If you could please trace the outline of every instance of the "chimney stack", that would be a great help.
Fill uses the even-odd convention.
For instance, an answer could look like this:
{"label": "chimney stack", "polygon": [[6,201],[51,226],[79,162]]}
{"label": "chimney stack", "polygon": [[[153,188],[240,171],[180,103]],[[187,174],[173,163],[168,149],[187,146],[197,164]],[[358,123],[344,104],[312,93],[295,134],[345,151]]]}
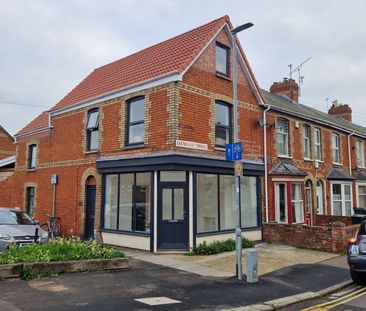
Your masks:
{"label": "chimney stack", "polygon": [[352,111],[351,107],[347,104],[343,104],[338,102],[338,100],[334,100],[331,107],[328,111],[328,114],[341,118],[342,118],[350,122],[352,122]]}
{"label": "chimney stack", "polygon": [[285,95],[294,101],[298,103],[299,99],[299,87],[295,80],[294,79],[290,79],[284,78],[282,82],[274,82],[270,88],[270,92],[274,94]]}

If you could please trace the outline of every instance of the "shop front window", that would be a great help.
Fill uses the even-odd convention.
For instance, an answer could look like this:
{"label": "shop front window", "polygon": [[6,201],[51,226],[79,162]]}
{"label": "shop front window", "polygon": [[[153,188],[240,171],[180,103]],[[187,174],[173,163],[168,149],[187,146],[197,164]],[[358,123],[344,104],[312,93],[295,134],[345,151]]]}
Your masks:
{"label": "shop front window", "polygon": [[150,233],[150,227],[151,181],[151,173],[130,173],[126,174],[106,175],[105,190],[104,219],[104,229],[109,229],[126,231],[143,232]]}
{"label": "shop front window", "polygon": [[[235,177],[230,175],[204,174],[199,173],[197,176],[197,233],[231,230],[235,228],[237,223],[237,213],[235,199]],[[240,178],[240,204],[241,202],[240,219],[242,228],[258,227],[258,216],[257,177],[252,177],[244,176]]]}

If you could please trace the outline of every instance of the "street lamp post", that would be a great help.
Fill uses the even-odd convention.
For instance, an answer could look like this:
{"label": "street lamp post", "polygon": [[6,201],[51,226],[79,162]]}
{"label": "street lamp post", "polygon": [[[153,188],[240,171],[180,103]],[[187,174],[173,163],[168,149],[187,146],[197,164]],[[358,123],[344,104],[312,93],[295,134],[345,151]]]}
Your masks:
{"label": "street lamp post", "polygon": [[[233,50],[233,90],[234,112],[234,143],[238,142],[238,126],[237,91],[237,72],[236,49],[236,41],[237,39],[236,35],[240,32],[253,26],[253,23],[246,23],[231,30]],[[236,165],[234,164],[235,187],[236,191],[235,200],[237,215],[237,224],[235,232],[236,238],[236,268],[238,280],[242,280],[242,240],[241,236],[240,215],[240,191],[239,187],[240,183],[240,176],[237,174],[235,169]]]}

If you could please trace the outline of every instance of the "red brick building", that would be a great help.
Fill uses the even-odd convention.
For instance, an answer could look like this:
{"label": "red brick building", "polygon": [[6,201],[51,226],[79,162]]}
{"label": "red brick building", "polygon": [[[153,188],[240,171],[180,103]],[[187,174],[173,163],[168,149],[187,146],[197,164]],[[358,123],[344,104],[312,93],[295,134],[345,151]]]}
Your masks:
{"label": "red brick building", "polygon": [[[232,162],[225,160],[225,145],[233,141],[233,94],[231,24],[229,18],[225,16],[188,32],[96,69],[50,110],[44,112],[16,135],[16,144],[15,203],[42,221],[46,212],[61,217],[62,234],[92,238],[98,235],[107,243],[155,251],[170,249],[189,249],[203,241],[232,238],[236,224],[235,187]],[[240,221],[245,236],[255,240],[261,240],[261,222],[316,224],[318,214],[351,215],[353,205],[366,207],[366,177],[364,173],[366,129],[351,123],[351,107],[335,103],[327,114],[298,103],[299,89],[294,80],[287,80],[274,84],[269,92],[260,89],[251,70],[239,41],[239,51],[237,59],[239,141],[243,143],[243,175],[240,179]],[[58,177],[56,186],[51,185],[51,175]]]}
{"label": "red brick building", "polygon": [[[233,168],[233,163],[225,160],[225,144],[232,141],[232,45],[230,31],[232,27],[229,18],[225,16],[188,32],[96,69],[50,110],[44,112],[17,134],[16,189],[18,204],[42,221],[45,213],[51,214],[53,206],[61,221],[62,233],[90,238],[100,234],[105,242],[155,251],[166,249],[190,249],[199,242],[232,237],[236,223]],[[237,59],[238,73],[239,138],[243,143],[243,157],[244,175],[241,179],[241,226],[246,236],[255,240],[261,240],[261,186],[264,173],[263,156],[263,130],[257,123],[262,113],[260,105],[264,100],[239,42],[239,51]],[[55,207],[52,200],[53,194],[52,175],[57,175]]]}
{"label": "red brick building", "polygon": [[312,224],[321,223],[320,215],[352,216],[354,207],[366,207],[365,141],[366,137],[366,128],[352,123],[352,109],[347,105],[340,104],[335,100],[327,114],[299,103],[298,85],[292,80],[286,80],[274,83],[271,88],[271,92],[262,91],[266,97],[268,164],[268,221],[282,223],[305,223]]}
{"label": "red brick building", "polygon": [[14,176],[15,156],[15,150],[14,139],[4,128],[0,126],[0,206],[6,207],[10,207],[14,206],[15,198],[13,193],[14,185],[14,181],[13,174]]}

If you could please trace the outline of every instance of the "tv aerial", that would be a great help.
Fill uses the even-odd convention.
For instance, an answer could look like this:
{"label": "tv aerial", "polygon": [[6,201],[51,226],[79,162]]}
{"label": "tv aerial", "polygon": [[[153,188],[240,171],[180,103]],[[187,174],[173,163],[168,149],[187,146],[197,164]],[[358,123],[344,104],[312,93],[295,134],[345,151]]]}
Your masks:
{"label": "tv aerial", "polygon": [[293,64],[289,64],[288,67],[290,68],[289,77],[291,80],[292,78],[294,73],[297,71],[298,75],[299,94],[300,96],[301,88],[302,83],[303,85],[304,76],[301,75],[301,69],[303,65],[311,59],[311,57],[309,57],[294,69],[291,68],[293,68]]}

